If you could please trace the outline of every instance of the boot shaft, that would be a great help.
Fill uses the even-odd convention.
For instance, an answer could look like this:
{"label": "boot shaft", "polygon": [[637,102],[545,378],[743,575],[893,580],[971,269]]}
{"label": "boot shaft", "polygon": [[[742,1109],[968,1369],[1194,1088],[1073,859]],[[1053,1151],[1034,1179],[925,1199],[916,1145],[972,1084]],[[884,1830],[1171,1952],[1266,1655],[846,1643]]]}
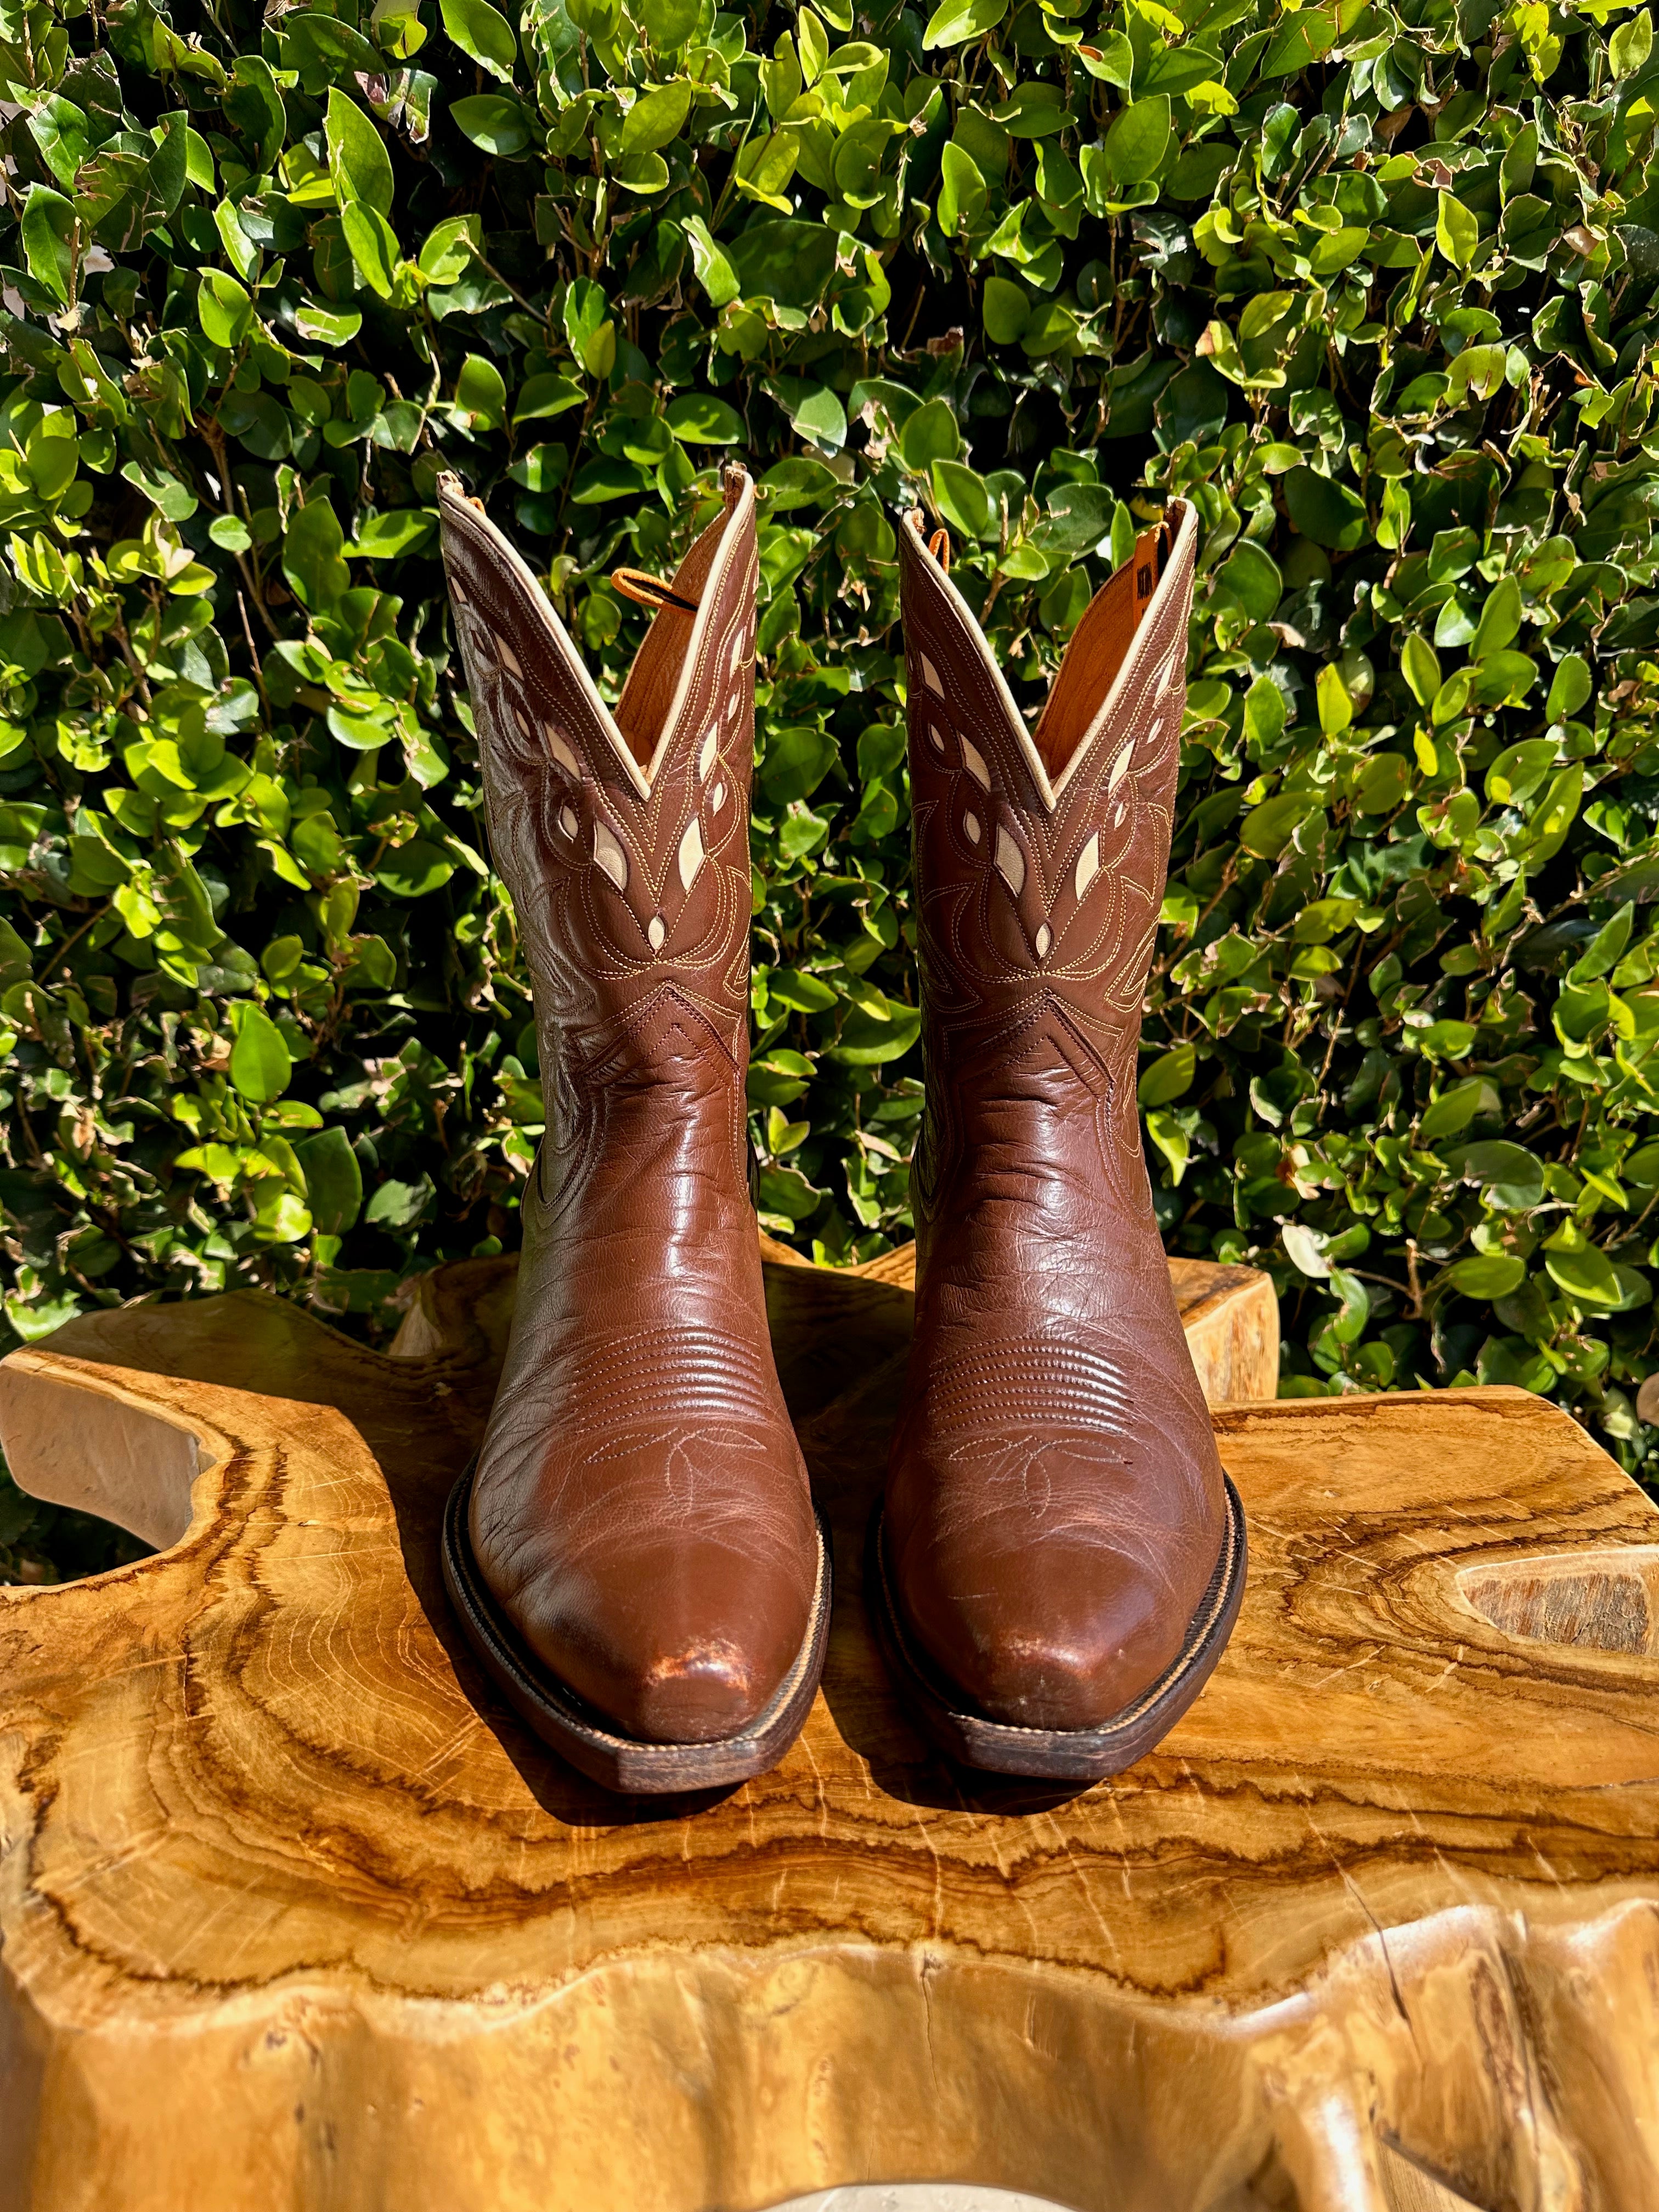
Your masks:
{"label": "boot shaft", "polygon": [[972,612],[914,527],[902,532],[902,611],[908,656],[909,750],[919,928],[930,1012],[940,1047],[953,1058],[974,1031],[1016,1024],[1046,1005],[1096,1039],[1138,1024],[1167,871],[1185,689],[1185,641],[1191,602],[1196,517],[1188,504],[1176,501],[1164,528],[1143,537],[1134,558],[1102,589],[1077,629],[1035,732],[1028,729]]}
{"label": "boot shaft", "polygon": [[611,1153],[684,1147],[667,1125],[686,1110],[742,1163],[743,1090],[747,1062],[750,792],[753,757],[753,655],[756,556],[753,484],[740,469],[729,472],[723,511],[698,538],[667,588],[614,714],[605,706],[571,639],[517,551],[450,477],[440,482],[444,556],[477,732],[493,860],[511,895],[533,983],[548,1127],[556,1153],[579,1152],[607,1123]]}
{"label": "boot shaft", "polygon": [[972,1167],[975,1196],[1017,1197],[1075,1220],[1079,1205],[1101,1180],[1138,1213],[1148,1204],[1133,1097],[1142,1006],[1166,877],[1178,764],[1196,528],[1193,509],[1182,501],[1093,600],[1073,639],[1036,730],[1028,729],[973,614],[915,527],[901,532],[914,848],[928,1102],[915,1171],[920,1237],[959,1170]]}

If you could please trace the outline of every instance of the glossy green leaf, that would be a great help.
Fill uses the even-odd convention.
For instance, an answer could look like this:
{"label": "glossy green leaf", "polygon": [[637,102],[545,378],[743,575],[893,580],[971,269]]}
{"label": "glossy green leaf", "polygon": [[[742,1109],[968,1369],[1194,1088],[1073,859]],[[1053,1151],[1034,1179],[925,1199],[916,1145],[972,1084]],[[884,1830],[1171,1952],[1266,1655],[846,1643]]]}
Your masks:
{"label": "glossy green leaf", "polygon": [[975,471],[958,462],[942,459],[933,461],[930,472],[935,506],[946,523],[966,537],[975,539],[995,534],[997,515],[984,480]]}
{"label": "glossy green leaf", "polygon": [[835,270],[836,256],[836,234],[821,223],[787,220],[769,220],[749,227],[725,249],[745,298],[767,297],[788,307],[804,307],[819,296]]}
{"label": "glossy green leaf", "polygon": [[1142,1073],[1138,1089],[1138,1100],[1143,1108],[1162,1107],[1185,1095],[1191,1089],[1195,1070],[1195,1048],[1190,1043],[1183,1043],[1160,1055]]}
{"label": "glossy green leaf", "polygon": [[197,303],[198,318],[204,334],[211,343],[228,349],[237,345],[247,331],[252,316],[252,305],[247,291],[235,278],[222,271],[210,270],[204,271]]}
{"label": "glossy green leaf", "polygon": [[994,343],[1005,345],[1017,343],[1030,320],[1030,310],[1029,298],[1019,285],[1004,278],[992,276],[986,281],[982,302],[982,311],[986,334]]}
{"label": "glossy green leaf", "polygon": [[1316,544],[1348,551],[1358,546],[1364,538],[1368,522],[1364,505],[1350,488],[1303,465],[1290,470],[1284,479],[1284,493],[1290,516],[1298,530]]}
{"label": "glossy green leaf", "polygon": [[457,100],[452,104],[449,112],[458,129],[475,145],[497,158],[510,159],[524,152],[531,144],[533,134],[530,118],[518,100],[499,94],[479,94]]}
{"label": "glossy green leaf", "polygon": [[840,1065],[866,1067],[884,1066],[905,1056],[914,1046],[921,1031],[920,1008],[890,1002],[884,1016],[878,1018],[862,1009],[854,1009],[843,1023],[836,1042],[826,1049],[826,1057]]}
{"label": "glossy green leaf", "polygon": [[49,187],[37,183],[29,186],[23,205],[21,223],[21,245],[29,275],[58,302],[69,301],[75,264],[76,213],[73,202]]}
{"label": "glossy green leaf", "polygon": [[1455,1263],[1447,1272],[1447,1280],[1462,1296],[1486,1302],[1510,1295],[1526,1279],[1526,1262],[1512,1254],[1492,1253],[1477,1255]]}
{"label": "glossy green leaf", "polygon": [[305,1176],[307,1200],[317,1231],[325,1236],[341,1237],[354,1225],[361,1209],[363,1188],[361,1165],[344,1130],[337,1125],[295,1144],[294,1148]]}
{"label": "glossy green leaf", "polygon": [[343,557],[343,533],[332,505],[325,495],[316,495],[295,514],[285,534],[283,549],[283,573],[303,605],[314,611],[325,611],[350,586],[349,572]]}
{"label": "glossy green leaf", "polygon": [[256,1004],[240,1007],[228,1064],[229,1079],[240,1096],[253,1103],[260,1105],[280,1097],[291,1082],[293,1062],[287,1043],[270,1017]]}
{"label": "glossy green leaf", "polygon": [[745,435],[742,419],[730,404],[709,394],[689,394],[672,401],[666,411],[666,422],[674,436],[684,443],[726,445],[739,442]]}
{"label": "glossy green leaf", "polygon": [[370,289],[384,299],[390,299],[397,279],[401,257],[398,240],[386,217],[368,203],[355,201],[344,204],[340,216],[341,228],[356,268]]}
{"label": "glossy green leaf", "polygon": [[1553,1280],[1567,1297],[1591,1309],[1616,1307],[1625,1294],[1611,1261],[1592,1244],[1574,1250],[1545,1249],[1545,1264]]}
{"label": "glossy green leaf", "polygon": [[922,42],[925,50],[948,49],[982,37],[999,25],[1007,12],[1008,0],[942,0],[927,23]]}
{"label": "glossy green leaf", "polygon": [[1104,138],[1104,156],[1108,173],[1120,188],[1139,184],[1154,176],[1164,161],[1171,137],[1171,113],[1169,95],[1161,94],[1133,101],[1114,118]]}
{"label": "glossy green leaf", "polygon": [[485,0],[441,0],[441,12],[445,33],[466,55],[491,74],[505,81],[511,81],[517,57],[517,41],[509,21]]}
{"label": "glossy green leaf", "polygon": [[505,419],[507,409],[507,388],[500,369],[486,356],[471,353],[461,365],[455,388],[455,408],[474,431],[498,428]]}
{"label": "glossy green leaf", "polygon": [[330,172],[342,209],[355,202],[383,216],[389,214],[393,200],[393,177],[390,158],[374,122],[337,86],[330,90],[326,108],[325,131]]}
{"label": "glossy green leaf", "polygon": [[427,839],[415,838],[387,852],[374,871],[374,880],[385,890],[398,899],[419,899],[441,888],[453,876],[457,864],[452,854]]}

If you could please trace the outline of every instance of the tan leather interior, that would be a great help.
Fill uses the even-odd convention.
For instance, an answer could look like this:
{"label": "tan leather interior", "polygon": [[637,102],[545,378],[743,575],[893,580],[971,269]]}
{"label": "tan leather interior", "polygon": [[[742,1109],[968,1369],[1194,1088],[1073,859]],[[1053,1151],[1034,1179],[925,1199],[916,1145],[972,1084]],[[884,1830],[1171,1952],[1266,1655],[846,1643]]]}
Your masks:
{"label": "tan leather interior", "polygon": [[1133,557],[1097,592],[1074,632],[1032,738],[1050,778],[1060,776],[1105,701],[1156,591],[1161,568],[1164,531],[1161,524],[1138,538]]}
{"label": "tan leather interior", "polygon": [[[676,690],[696,627],[696,614],[665,603],[654,615],[628,678],[616,711],[616,721],[640,766],[648,770]],[[698,604],[732,516],[734,502],[729,493],[723,512],[700,534],[669,583],[677,597]]]}

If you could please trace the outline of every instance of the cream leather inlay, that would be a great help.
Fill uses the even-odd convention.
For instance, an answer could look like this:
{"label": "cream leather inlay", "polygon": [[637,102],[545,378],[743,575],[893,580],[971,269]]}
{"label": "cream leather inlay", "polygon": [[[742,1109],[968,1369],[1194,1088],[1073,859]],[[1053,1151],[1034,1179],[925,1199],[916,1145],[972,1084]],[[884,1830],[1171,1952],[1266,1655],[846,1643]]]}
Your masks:
{"label": "cream leather inlay", "polygon": [[522,678],[523,669],[516,656],[504,639],[496,636],[494,641],[502,665],[515,678]]}
{"label": "cream leather inlay", "polygon": [[977,847],[981,838],[981,826],[977,817],[970,811],[963,817],[963,828],[970,842]]}
{"label": "cream leather inlay", "polygon": [[1041,925],[1036,933],[1035,943],[1036,954],[1039,959],[1045,957],[1052,943],[1052,933],[1048,923]]}
{"label": "cream leather inlay", "polygon": [[556,763],[574,777],[580,779],[580,766],[574,750],[551,722],[544,724],[544,731],[550,751]]}
{"label": "cream leather inlay", "polygon": [[619,891],[626,890],[628,871],[626,857],[619,841],[607,825],[600,822],[595,823],[593,860],[611,879]]}
{"label": "cream leather inlay", "polygon": [[566,836],[574,837],[579,826],[578,817],[571,806],[566,805],[561,811],[558,819],[560,827]]}
{"label": "cream leather inlay", "polygon": [[683,836],[678,850],[678,871],[684,889],[689,890],[703,861],[704,849],[699,822],[694,818]]}
{"label": "cream leather inlay", "polygon": [[1098,833],[1093,833],[1087,840],[1079,857],[1074,875],[1074,888],[1077,899],[1081,900],[1100,869]]}
{"label": "cream leather inlay", "polygon": [[647,934],[649,945],[653,951],[659,951],[665,939],[665,926],[662,916],[653,916],[647,927]]}
{"label": "cream leather inlay", "polygon": [[700,781],[706,778],[713,764],[716,750],[716,737],[712,729],[705,738],[699,753],[697,772]]}
{"label": "cream leather inlay", "polygon": [[964,764],[968,771],[986,790],[989,791],[991,781],[988,766],[982,754],[965,738],[960,740]]}
{"label": "cream leather inlay", "polygon": [[1025,861],[1022,852],[1006,828],[999,823],[995,841],[994,865],[1017,897],[1022,891],[1025,878]]}
{"label": "cream leather inlay", "polygon": [[943,687],[938,672],[930,659],[924,654],[920,657],[924,683],[935,695],[943,697]]}
{"label": "cream leather inlay", "polygon": [[1108,778],[1107,789],[1109,793],[1115,790],[1127,771],[1133,749],[1134,740],[1131,739],[1121,749],[1113,763]]}

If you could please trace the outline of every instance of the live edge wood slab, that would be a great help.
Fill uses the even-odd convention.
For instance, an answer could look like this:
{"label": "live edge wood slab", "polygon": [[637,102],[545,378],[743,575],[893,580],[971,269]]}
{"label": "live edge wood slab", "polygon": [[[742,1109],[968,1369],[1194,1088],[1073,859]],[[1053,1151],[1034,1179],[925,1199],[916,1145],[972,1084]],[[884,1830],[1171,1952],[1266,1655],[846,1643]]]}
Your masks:
{"label": "live edge wood slab", "polygon": [[802,1740],[773,1775],[713,1801],[619,1802],[587,1788],[490,1702],[445,1608],[435,1552],[440,1506],[486,1414],[512,1273],[502,1263],[465,1263],[427,1283],[394,1358],[368,1352],[294,1306],[252,1294],[99,1314],[0,1365],[0,1437],[26,1488],[105,1511],[167,1549],[82,1584],[0,1592],[0,2207],[50,2212],[737,2212],[858,2179],[994,2182],[1092,2212],[1654,2212],[1659,2193],[1659,1516],[1569,1419],[1517,1391],[1218,1406],[1220,1447],[1249,1513],[1252,1575],[1234,1643],[1206,1692],[1159,1753],[1083,1795],[971,1783],[927,1759],[887,1692],[860,1612],[860,1544],[898,1391],[908,1303],[900,1285],[769,1267],[779,1359],[836,1543],[839,1589],[825,1688]]}

